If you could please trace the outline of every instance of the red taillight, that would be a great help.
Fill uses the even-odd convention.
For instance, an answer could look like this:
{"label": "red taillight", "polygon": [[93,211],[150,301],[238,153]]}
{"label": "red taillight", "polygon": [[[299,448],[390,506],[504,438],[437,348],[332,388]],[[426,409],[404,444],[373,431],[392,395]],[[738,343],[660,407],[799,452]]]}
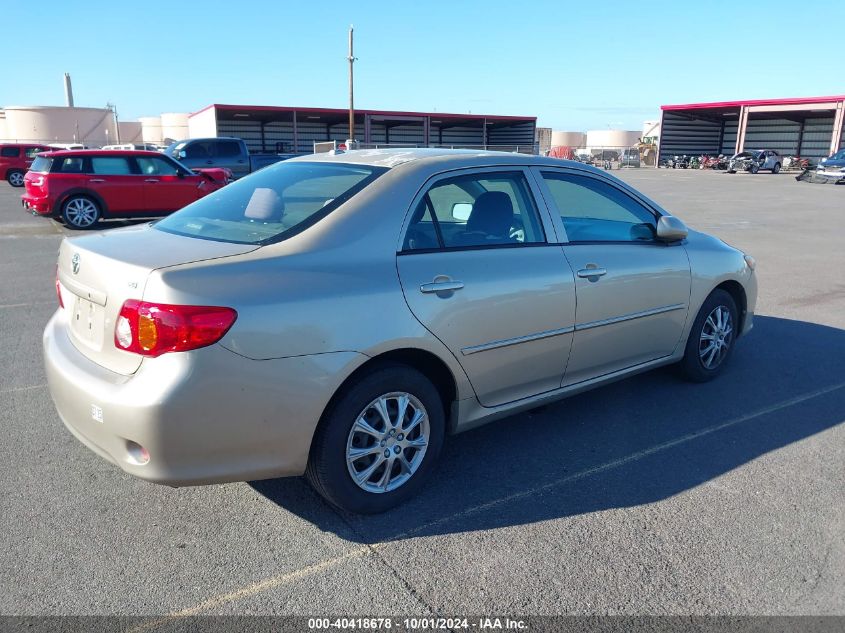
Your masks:
{"label": "red taillight", "polygon": [[64,308],[64,306],[61,291],[61,287],[59,277],[58,265],[56,268],[55,285],[58,302],[60,308]]}
{"label": "red taillight", "polygon": [[115,326],[114,343],[117,348],[147,356],[155,357],[168,352],[193,350],[213,344],[220,340],[235,322],[237,315],[236,310],[226,307],[176,305],[150,303],[134,300],[127,300],[122,307]]}

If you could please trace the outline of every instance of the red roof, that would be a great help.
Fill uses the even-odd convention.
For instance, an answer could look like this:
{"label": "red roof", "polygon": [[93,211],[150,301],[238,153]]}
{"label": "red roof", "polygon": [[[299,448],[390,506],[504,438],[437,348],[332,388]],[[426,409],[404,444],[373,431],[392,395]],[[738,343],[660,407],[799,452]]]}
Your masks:
{"label": "red roof", "polygon": [[[192,117],[211,108],[223,111],[248,113],[249,111],[260,112],[298,112],[316,114],[343,115],[348,113],[348,109],[301,107],[279,106],[266,106],[219,104],[211,104],[188,116]],[[426,116],[437,118],[482,119],[510,121],[523,120],[536,121],[537,117],[529,116],[519,116],[472,114],[462,114],[435,112],[388,111],[361,109],[355,109],[356,113],[384,116]]]}
{"label": "red roof", "polygon": [[845,101],[845,95],[837,95],[839,96],[815,97],[805,97],[774,99],[731,101],[706,103],[681,104],[677,105],[665,105],[661,106],[661,110],[715,109],[726,108],[739,108],[742,106],[766,106],[789,105],[812,104],[835,101]]}

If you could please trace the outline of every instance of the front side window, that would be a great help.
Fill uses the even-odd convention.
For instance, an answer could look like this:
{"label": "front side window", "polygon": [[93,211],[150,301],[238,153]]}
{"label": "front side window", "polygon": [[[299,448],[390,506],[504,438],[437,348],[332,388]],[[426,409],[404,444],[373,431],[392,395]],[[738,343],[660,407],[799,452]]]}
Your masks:
{"label": "front side window", "polygon": [[41,147],[28,147],[25,151],[25,156],[28,158],[33,158],[37,154],[41,152],[48,151]]}
{"label": "front side window", "polygon": [[325,217],[385,172],[386,168],[366,165],[291,161],[284,161],[267,167],[245,179],[238,181],[212,193],[154,224],[155,228],[162,231],[204,239],[258,245],[281,241],[306,229]]}
{"label": "front side window", "polygon": [[220,141],[216,143],[217,149],[217,155],[220,157],[232,157],[239,156],[241,152],[240,144],[234,141]]}
{"label": "front side window", "polygon": [[543,177],[559,210],[569,242],[634,242],[653,241],[656,235],[656,220],[654,214],[633,198],[619,189],[596,178],[580,175],[543,172]]}
{"label": "front side window", "polygon": [[164,159],[156,157],[140,157],[135,157],[142,175],[161,175],[174,176],[178,174],[178,169],[175,165]]}
{"label": "front side window", "polygon": [[[205,141],[199,141],[188,144],[184,149],[186,156],[184,157],[191,159],[211,159],[213,154],[211,142]],[[180,148],[177,144],[177,152]]]}
{"label": "front side window", "polygon": [[100,175],[131,175],[132,171],[126,158],[122,157],[95,157],[91,157],[91,165],[92,173]]}
{"label": "front side window", "polygon": [[403,247],[407,251],[437,248],[455,248],[542,243],[545,238],[537,209],[524,175],[520,172],[497,172],[461,176],[438,181],[430,188],[413,213]]}

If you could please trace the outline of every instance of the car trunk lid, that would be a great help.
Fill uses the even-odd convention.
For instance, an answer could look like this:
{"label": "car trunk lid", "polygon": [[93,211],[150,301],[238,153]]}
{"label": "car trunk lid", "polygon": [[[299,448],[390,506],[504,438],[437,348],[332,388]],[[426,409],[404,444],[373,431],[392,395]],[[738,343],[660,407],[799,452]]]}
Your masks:
{"label": "car trunk lid", "polygon": [[154,270],[193,262],[237,255],[255,250],[258,246],[204,240],[176,235],[153,229],[148,225],[134,227],[63,240],[59,252],[57,273],[64,308],[68,314],[68,336],[76,348],[89,359],[113,372],[128,375],[138,370],[143,357],[117,348],[114,343],[114,327],[123,303],[129,299],[142,299],[145,285],[150,273]]}

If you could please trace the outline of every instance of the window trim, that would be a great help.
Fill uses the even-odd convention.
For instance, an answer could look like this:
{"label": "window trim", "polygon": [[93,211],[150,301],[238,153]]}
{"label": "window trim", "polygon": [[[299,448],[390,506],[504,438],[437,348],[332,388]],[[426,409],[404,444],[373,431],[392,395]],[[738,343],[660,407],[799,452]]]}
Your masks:
{"label": "window trim", "polygon": [[667,214],[650,200],[624,185],[601,174],[594,173],[590,170],[585,170],[542,165],[531,167],[535,176],[560,239],[560,245],[604,244],[612,245],[670,246],[676,244],[658,240],[644,241],[628,241],[594,240],[576,241],[570,240],[565,228],[559,209],[543,174],[547,173],[571,176],[588,177],[616,190],[621,194],[626,196],[638,204],[654,217],[656,225],[660,217]]}
{"label": "window trim", "polygon": [[[529,165],[498,165],[483,167],[463,167],[437,173],[426,179],[415,194],[404,218],[396,248],[397,256],[442,252],[452,252],[468,250],[486,250],[500,248],[555,246],[556,228],[550,215],[542,191],[538,188]],[[446,246],[443,241],[438,221],[428,198],[428,191],[442,181],[462,177],[497,173],[520,174],[526,183],[527,193],[534,205],[543,235],[543,241],[538,242],[450,246]],[[409,250],[404,248],[405,240],[414,212],[423,199],[428,200],[429,210],[438,237],[439,247],[435,248]]]}

